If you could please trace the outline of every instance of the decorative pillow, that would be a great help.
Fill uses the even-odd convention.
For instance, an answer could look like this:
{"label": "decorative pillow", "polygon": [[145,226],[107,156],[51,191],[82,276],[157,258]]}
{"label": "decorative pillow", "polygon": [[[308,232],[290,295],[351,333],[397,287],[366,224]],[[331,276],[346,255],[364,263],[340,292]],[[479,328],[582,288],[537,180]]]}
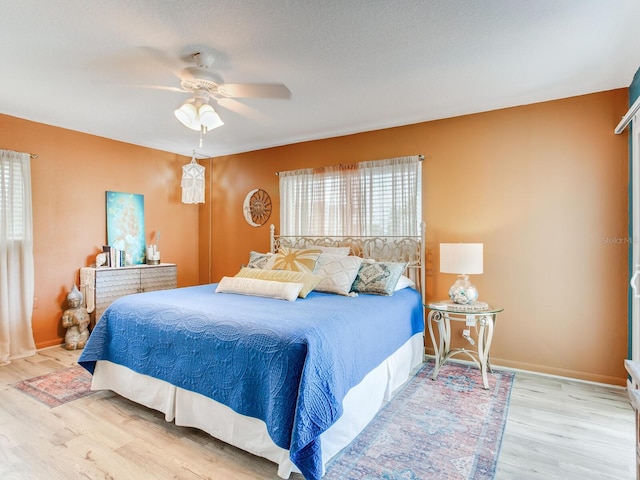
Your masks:
{"label": "decorative pillow", "polygon": [[275,254],[271,253],[262,253],[251,251],[249,261],[247,267],[255,269],[264,269],[268,270],[272,268],[273,263],[275,260]]}
{"label": "decorative pillow", "polygon": [[305,273],[312,273],[319,257],[322,252],[318,249],[297,249],[286,247],[281,247],[275,256],[275,260],[271,269],[278,270],[282,270],[297,271]]}
{"label": "decorative pillow", "polygon": [[313,247],[321,250],[323,254],[327,254],[341,256],[348,256],[351,251],[350,247],[341,247],[321,246]]}
{"label": "decorative pillow", "polygon": [[303,287],[299,293],[299,298],[305,298],[316,286],[322,278],[316,275],[299,272],[280,270],[264,270],[244,267],[234,276],[237,278],[255,278],[265,280],[284,282],[302,283]]}
{"label": "decorative pillow", "polygon": [[352,291],[360,293],[365,293],[383,295],[392,295],[400,277],[406,268],[406,263],[384,262],[374,262],[372,263],[364,262],[361,267],[353,284]]}
{"label": "decorative pillow", "polygon": [[397,291],[406,288],[415,288],[415,282],[406,276],[405,275],[401,275],[398,281],[394,290],[395,291]]}
{"label": "decorative pillow", "polygon": [[344,295],[350,295],[351,287],[357,275],[363,260],[361,257],[351,256],[341,256],[325,254],[323,253],[318,260],[314,274],[319,276],[323,279],[316,285],[315,290],[319,291]]}
{"label": "decorative pillow", "polygon": [[295,283],[272,281],[250,278],[228,277],[222,277],[214,293],[231,293],[264,297],[293,301],[297,298],[299,293],[302,288],[302,283]]}

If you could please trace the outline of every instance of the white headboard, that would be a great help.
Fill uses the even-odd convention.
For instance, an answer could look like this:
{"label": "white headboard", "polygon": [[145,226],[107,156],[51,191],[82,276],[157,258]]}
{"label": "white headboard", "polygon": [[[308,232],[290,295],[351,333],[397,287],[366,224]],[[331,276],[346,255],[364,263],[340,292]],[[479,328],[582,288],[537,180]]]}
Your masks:
{"label": "white headboard", "polygon": [[379,261],[398,262],[407,263],[406,275],[416,283],[416,287],[421,293],[424,305],[425,301],[425,237],[426,223],[422,222],[420,228],[421,232],[419,236],[410,236],[364,237],[354,236],[344,237],[322,236],[281,236],[275,234],[275,225],[270,225],[270,244],[271,252],[276,253],[281,246],[293,248],[308,248],[313,246],[350,247],[352,255]]}

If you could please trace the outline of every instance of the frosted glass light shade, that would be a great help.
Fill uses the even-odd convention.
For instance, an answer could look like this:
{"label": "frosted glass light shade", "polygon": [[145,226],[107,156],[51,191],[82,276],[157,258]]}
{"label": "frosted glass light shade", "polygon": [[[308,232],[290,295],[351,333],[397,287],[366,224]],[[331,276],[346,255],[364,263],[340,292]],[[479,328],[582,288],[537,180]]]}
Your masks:
{"label": "frosted glass light shade", "polygon": [[182,124],[191,129],[196,130],[200,130],[200,123],[198,117],[198,112],[193,104],[194,103],[185,102],[182,106],[175,110],[174,113],[176,117]]}
{"label": "frosted glass light shade", "polygon": [[223,125],[224,124],[220,118],[211,105],[207,104],[204,104],[199,107],[198,111],[200,124],[206,127],[207,131],[213,129]]}
{"label": "frosted glass light shade", "polygon": [[479,243],[442,243],[440,246],[440,273],[465,274],[483,274],[483,244]]}

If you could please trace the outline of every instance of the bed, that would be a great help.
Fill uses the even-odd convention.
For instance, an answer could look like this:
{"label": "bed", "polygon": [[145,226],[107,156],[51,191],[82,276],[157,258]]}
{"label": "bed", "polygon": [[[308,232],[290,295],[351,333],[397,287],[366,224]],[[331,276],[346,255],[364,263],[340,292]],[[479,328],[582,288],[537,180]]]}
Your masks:
{"label": "bed", "polygon": [[[322,257],[324,267],[333,266],[332,278],[344,277],[344,271],[335,271],[335,264],[359,263],[358,273],[352,287],[360,293],[332,291],[326,288],[327,270],[321,275],[310,272],[303,281],[275,281],[240,277],[240,272],[280,275],[278,268],[241,269],[238,275],[213,284],[131,295],[119,298],[103,313],[78,361],[93,374],[92,389],[109,389],[135,402],[164,413],[165,419],[178,425],[198,428],[221,440],[276,463],[279,477],[288,478],[291,472],[300,472],[309,480],[323,477],[328,461],[355,438],[424,359],[424,288],[424,237],[349,238],[313,237],[296,238],[277,236],[271,226],[271,251],[260,258],[284,258],[283,252],[317,252],[315,273]],[[365,269],[393,264],[402,266],[401,278],[386,295],[367,293]],[[295,286],[296,298],[289,301],[235,289],[247,283],[283,290]],[[308,277],[319,283],[304,292]]]}

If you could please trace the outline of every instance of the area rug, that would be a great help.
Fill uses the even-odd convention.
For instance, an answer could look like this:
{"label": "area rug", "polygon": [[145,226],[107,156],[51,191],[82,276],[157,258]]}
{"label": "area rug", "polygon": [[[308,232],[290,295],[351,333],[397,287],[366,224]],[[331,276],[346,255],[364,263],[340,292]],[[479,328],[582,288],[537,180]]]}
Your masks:
{"label": "area rug", "polygon": [[514,373],[499,370],[489,375],[489,390],[484,389],[478,368],[462,364],[450,363],[441,368],[437,380],[431,380],[434,365],[431,360],[416,375],[381,411],[355,440],[329,463],[324,480],[436,480],[488,480],[494,477],[505,425]]}
{"label": "area rug", "polygon": [[50,407],[55,407],[91,394],[96,392],[90,390],[92,377],[83,367],[76,365],[71,367],[22,381],[11,386],[15,388]]}

